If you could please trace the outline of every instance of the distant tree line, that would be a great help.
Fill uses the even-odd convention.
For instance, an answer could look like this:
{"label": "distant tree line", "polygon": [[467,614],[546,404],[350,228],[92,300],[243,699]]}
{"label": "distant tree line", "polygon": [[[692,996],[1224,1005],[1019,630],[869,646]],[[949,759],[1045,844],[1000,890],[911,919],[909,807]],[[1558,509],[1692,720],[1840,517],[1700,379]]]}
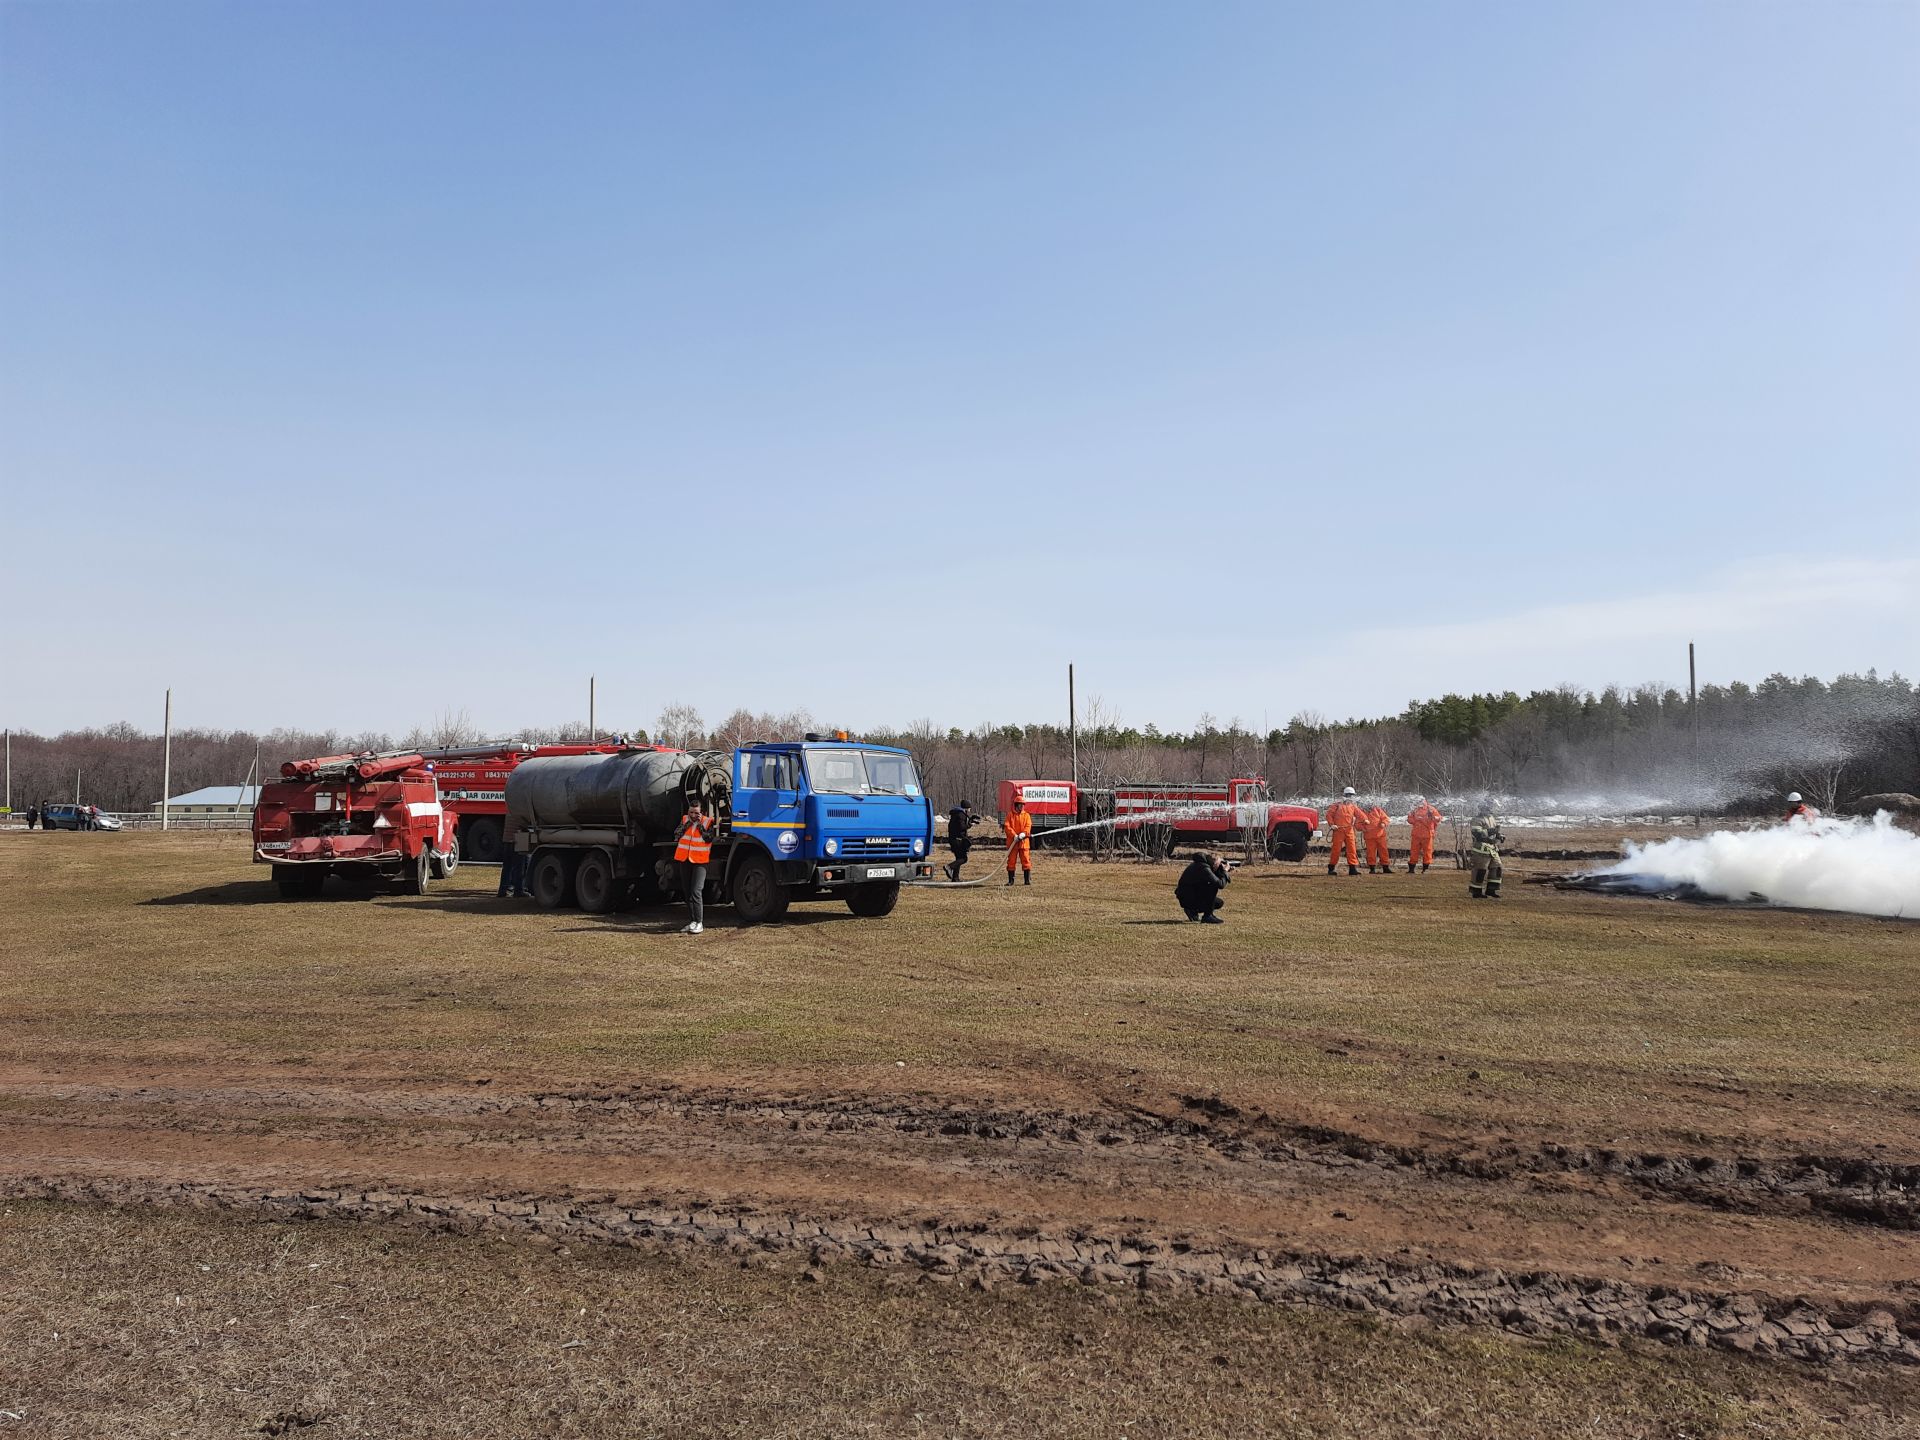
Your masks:
{"label": "distant tree line", "polygon": [[[1827,810],[1862,794],[1920,790],[1920,693],[1904,677],[1870,672],[1831,680],[1774,674],[1758,684],[1706,685],[1694,706],[1678,690],[1653,686],[1459,695],[1411,702],[1399,716],[1335,721],[1307,710],[1264,734],[1205,713],[1187,733],[1127,725],[1097,698],[1086,704],[1078,728],[1078,768],[1082,785],[1267,776],[1277,797],[1323,798],[1350,784],[1367,796],[1532,797],[1566,805],[1719,810],[1766,809],[1782,791],[1798,790]],[[913,749],[929,793],[943,806],[965,798],[991,811],[1002,779],[1064,779],[1073,773],[1073,745],[1066,725],[981,723],[965,729],[922,720],[901,730],[859,730],[861,738]],[[45,737],[19,732],[13,736],[13,806],[75,797],[113,811],[146,810],[160,798],[161,738],[121,724]],[[488,739],[459,711],[400,737],[376,733],[183,730],[173,736],[173,793],[275,773],[285,759],[352,751],[458,747]],[[837,730],[800,710],[776,714],[738,710],[711,727],[692,706],[673,704],[627,738],[698,749]],[[589,738],[585,724],[523,728],[511,738],[558,744]]]}

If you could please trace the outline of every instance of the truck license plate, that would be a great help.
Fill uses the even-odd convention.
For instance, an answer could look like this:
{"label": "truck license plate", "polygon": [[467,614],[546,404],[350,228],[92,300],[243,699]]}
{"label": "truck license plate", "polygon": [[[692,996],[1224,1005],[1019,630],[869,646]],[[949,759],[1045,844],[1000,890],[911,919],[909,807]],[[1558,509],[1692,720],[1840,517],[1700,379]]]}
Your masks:
{"label": "truck license plate", "polygon": [[896,875],[896,867],[869,867],[866,872],[867,879],[892,878]]}

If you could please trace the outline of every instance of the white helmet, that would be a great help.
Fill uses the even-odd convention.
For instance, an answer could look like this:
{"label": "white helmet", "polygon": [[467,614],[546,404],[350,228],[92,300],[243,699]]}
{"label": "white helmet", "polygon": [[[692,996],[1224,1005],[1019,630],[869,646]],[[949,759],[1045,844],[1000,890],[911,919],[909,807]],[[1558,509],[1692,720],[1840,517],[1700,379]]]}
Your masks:
{"label": "white helmet", "polygon": [[1346,786],[1342,792],[1344,796],[1352,796],[1356,794],[1354,787],[1350,786]]}
{"label": "white helmet", "polygon": [[1799,792],[1792,792],[1787,795],[1786,799],[1788,803],[1801,803],[1802,797]]}

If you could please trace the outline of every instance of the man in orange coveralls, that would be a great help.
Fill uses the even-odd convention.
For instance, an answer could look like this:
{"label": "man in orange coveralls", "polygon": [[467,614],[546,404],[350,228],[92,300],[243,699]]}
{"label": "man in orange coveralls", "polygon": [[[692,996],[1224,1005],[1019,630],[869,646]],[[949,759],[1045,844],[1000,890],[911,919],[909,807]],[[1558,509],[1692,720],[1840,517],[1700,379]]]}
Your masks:
{"label": "man in orange coveralls", "polygon": [[1354,799],[1353,786],[1345,787],[1341,800],[1327,807],[1325,820],[1330,833],[1331,848],[1327,874],[1334,874],[1343,854],[1346,859],[1349,875],[1358,875],[1358,851],[1355,834],[1363,814]]}
{"label": "man in orange coveralls", "polygon": [[1016,794],[1012,810],[1003,820],[1003,830],[1007,844],[1007,886],[1013,886],[1016,861],[1022,869],[1024,884],[1031,885],[1031,837],[1033,826],[1032,815],[1025,809],[1024,798]]}
{"label": "man in orange coveralls", "polygon": [[1377,803],[1361,813],[1368,873],[1387,873],[1391,871],[1388,843],[1389,812]]}
{"label": "man in orange coveralls", "polygon": [[1445,817],[1421,795],[1408,816],[1411,836],[1408,873],[1414,873],[1416,866],[1423,872],[1432,862],[1434,838],[1439,824]]}

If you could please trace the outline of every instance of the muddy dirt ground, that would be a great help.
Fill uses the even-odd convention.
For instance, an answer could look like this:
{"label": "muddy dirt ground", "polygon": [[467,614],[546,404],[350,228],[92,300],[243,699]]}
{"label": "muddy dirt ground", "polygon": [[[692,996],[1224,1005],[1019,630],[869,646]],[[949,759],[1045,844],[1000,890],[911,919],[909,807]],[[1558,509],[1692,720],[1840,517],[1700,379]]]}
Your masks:
{"label": "muddy dirt ground", "polygon": [[[911,892],[884,922],[807,906],[788,925],[677,937],[668,913],[594,917],[493,900],[494,872],[468,868],[431,896],[278,903],[237,836],[1,834],[0,1186],[17,1204],[0,1231],[0,1262],[112,1334],[131,1334],[126,1308],[161,1296],[162,1242],[143,1237],[156,1279],[123,1278],[120,1309],[87,1294],[85,1252],[122,1223],[131,1237],[192,1233],[246,1251],[244,1224],[336,1237],[466,1232],[482,1257],[492,1242],[664,1257],[711,1275],[787,1275],[789,1298],[833,1287],[912,1282],[911,1300],[965,1330],[967,1308],[1128,1305],[1230,1330],[1258,1311],[1271,1344],[1322,1344],[1330,1324],[1408,1364],[1414,1325],[1487,1344],[1568,1354],[1567,1417],[1592,1367],[1632,1362],[1673,1380],[1671,1407],[1621,1389],[1615,1434],[1814,1432],[1909,1433],[1920,1326],[1920,928],[1882,921],[1568,894],[1519,882],[1580,861],[1517,858],[1503,903],[1471,902],[1458,871],[1330,878],[1314,863],[1240,871],[1221,927],[1186,926],[1171,907],[1174,868],[1042,858],[1034,888]],[[0,1422],[73,1435],[96,1397],[59,1393],[36,1360]],[[922,1433],[1025,1433],[1002,1404],[965,1415],[942,1401]],[[1619,833],[1527,831],[1523,854],[1608,851]],[[68,1292],[23,1261],[41,1242],[72,1257]],[[1131,1433],[1243,1433],[1194,1413],[1186,1428],[1162,1415]],[[839,1413],[844,1433],[906,1433],[858,1407]],[[1484,1434],[1456,1414],[1401,1433]],[[333,1403],[341,1427],[365,1397],[347,1377]]]}

